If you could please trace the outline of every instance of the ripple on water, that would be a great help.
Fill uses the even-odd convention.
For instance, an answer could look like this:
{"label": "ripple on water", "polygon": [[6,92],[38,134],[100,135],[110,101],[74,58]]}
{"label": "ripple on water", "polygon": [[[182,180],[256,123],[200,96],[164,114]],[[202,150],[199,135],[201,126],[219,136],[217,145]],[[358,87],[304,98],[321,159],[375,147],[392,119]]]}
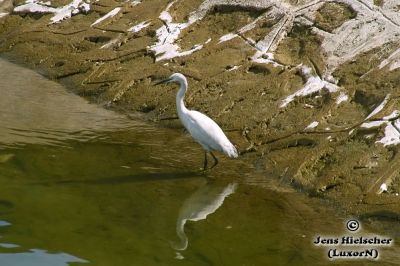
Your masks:
{"label": "ripple on water", "polygon": [[[29,251],[23,252],[3,253],[2,251],[0,254],[0,265],[15,266],[68,266],[70,262],[87,263],[89,262],[82,259],[66,253],[49,253],[45,250],[35,249],[30,249]],[[12,249],[19,248],[21,245],[10,243],[0,243],[0,248],[8,249]],[[5,226],[9,226],[12,224],[4,220],[0,220],[0,227]]]}
{"label": "ripple on water", "polygon": [[0,253],[0,260],[2,265],[23,266],[68,266],[70,262],[88,263],[88,261],[79,258],[66,253],[57,253],[51,254],[44,250],[32,249],[28,252],[16,253]]}
{"label": "ripple on water", "polygon": [[90,140],[102,137],[102,132],[138,127],[144,130],[146,126],[114,112],[89,103],[80,97],[66,91],[64,87],[57,83],[46,79],[37,73],[4,60],[0,59],[0,87],[2,95],[0,99],[0,148],[28,144],[62,145],[64,140]]}
{"label": "ripple on water", "polygon": [[7,226],[12,225],[10,223],[6,221],[0,220],[0,227],[3,226]]}

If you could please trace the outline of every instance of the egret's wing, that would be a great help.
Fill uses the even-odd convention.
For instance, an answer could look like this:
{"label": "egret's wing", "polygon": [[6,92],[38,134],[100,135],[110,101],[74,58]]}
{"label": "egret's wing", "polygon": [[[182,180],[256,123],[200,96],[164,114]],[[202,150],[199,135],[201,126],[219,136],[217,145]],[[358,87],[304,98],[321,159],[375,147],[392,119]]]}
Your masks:
{"label": "egret's wing", "polygon": [[237,152],[235,147],[233,146],[217,123],[207,116],[199,112],[195,111],[188,111],[188,122],[187,128],[193,138],[203,146],[213,150],[221,151],[233,157],[237,157]]}

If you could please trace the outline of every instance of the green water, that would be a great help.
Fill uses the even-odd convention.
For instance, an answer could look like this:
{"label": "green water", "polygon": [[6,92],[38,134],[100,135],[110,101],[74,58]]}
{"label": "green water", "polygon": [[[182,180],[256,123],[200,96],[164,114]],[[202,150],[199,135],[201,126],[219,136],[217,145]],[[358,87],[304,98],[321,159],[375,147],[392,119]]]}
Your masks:
{"label": "green water", "polygon": [[[282,184],[274,182],[275,178],[258,171],[245,160],[231,160],[219,155],[220,164],[210,172],[204,173],[199,172],[203,157],[202,149],[180,130],[161,128],[128,119],[120,115],[89,104],[80,98],[65,92],[64,88],[22,68],[0,60],[0,87],[3,96],[0,100],[1,121],[0,126],[0,266],[33,266],[102,265],[112,266],[145,265],[344,265],[341,261],[336,263],[326,260],[326,250],[312,245],[315,236],[340,234],[344,232],[345,217],[318,199],[309,198]],[[398,248],[393,247],[383,253],[381,261],[389,265],[398,257]],[[368,265],[368,260],[356,261],[357,265]]]}

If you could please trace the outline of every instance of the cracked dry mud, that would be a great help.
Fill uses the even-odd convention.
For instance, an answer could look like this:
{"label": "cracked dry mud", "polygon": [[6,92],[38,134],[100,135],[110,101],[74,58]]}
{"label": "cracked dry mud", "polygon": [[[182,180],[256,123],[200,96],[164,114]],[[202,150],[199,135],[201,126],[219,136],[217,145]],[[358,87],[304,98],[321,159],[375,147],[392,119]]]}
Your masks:
{"label": "cracked dry mud", "polygon": [[[51,23],[55,11],[42,13],[24,8],[25,0],[14,1],[14,12],[0,18],[0,50],[4,56],[13,58],[67,85],[72,91],[97,103],[127,112],[142,113],[144,118],[169,126],[175,125],[175,101],[175,89],[151,86],[153,81],[167,76],[174,72],[181,72],[189,78],[189,90],[185,99],[188,106],[207,114],[218,122],[242,151],[242,159],[247,160],[266,173],[266,178],[273,178],[292,185],[310,194],[331,199],[351,213],[370,220],[395,221],[400,219],[400,158],[398,154],[400,139],[400,44],[400,4],[395,0],[343,0],[329,1],[293,0],[281,1],[207,0],[163,1],[157,0],[127,1],[99,0],[85,3],[90,4],[90,10],[84,12],[80,9],[56,23]],[[50,1],[53,8],[69,5],[70,1]],[[2,12],[9,13],[11,1],[4,0],[0,7],[5,6]],[[39,1],[32,1],[41,7],[50,5]],[[388,189],[382,193],[381,184],[386,184]]]}

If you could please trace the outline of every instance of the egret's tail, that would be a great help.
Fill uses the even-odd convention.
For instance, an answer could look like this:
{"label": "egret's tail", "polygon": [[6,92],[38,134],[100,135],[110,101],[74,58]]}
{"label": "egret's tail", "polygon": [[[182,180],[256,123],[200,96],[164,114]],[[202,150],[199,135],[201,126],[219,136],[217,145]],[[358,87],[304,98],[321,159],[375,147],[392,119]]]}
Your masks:
{"label": "egret's tail", "polygon": [[233,144],[229,143],[231,144],[227,147],[226,147],[224,152],[230,157],[233,158],[237,158],[238,156],[238,152],[236,148]]}

